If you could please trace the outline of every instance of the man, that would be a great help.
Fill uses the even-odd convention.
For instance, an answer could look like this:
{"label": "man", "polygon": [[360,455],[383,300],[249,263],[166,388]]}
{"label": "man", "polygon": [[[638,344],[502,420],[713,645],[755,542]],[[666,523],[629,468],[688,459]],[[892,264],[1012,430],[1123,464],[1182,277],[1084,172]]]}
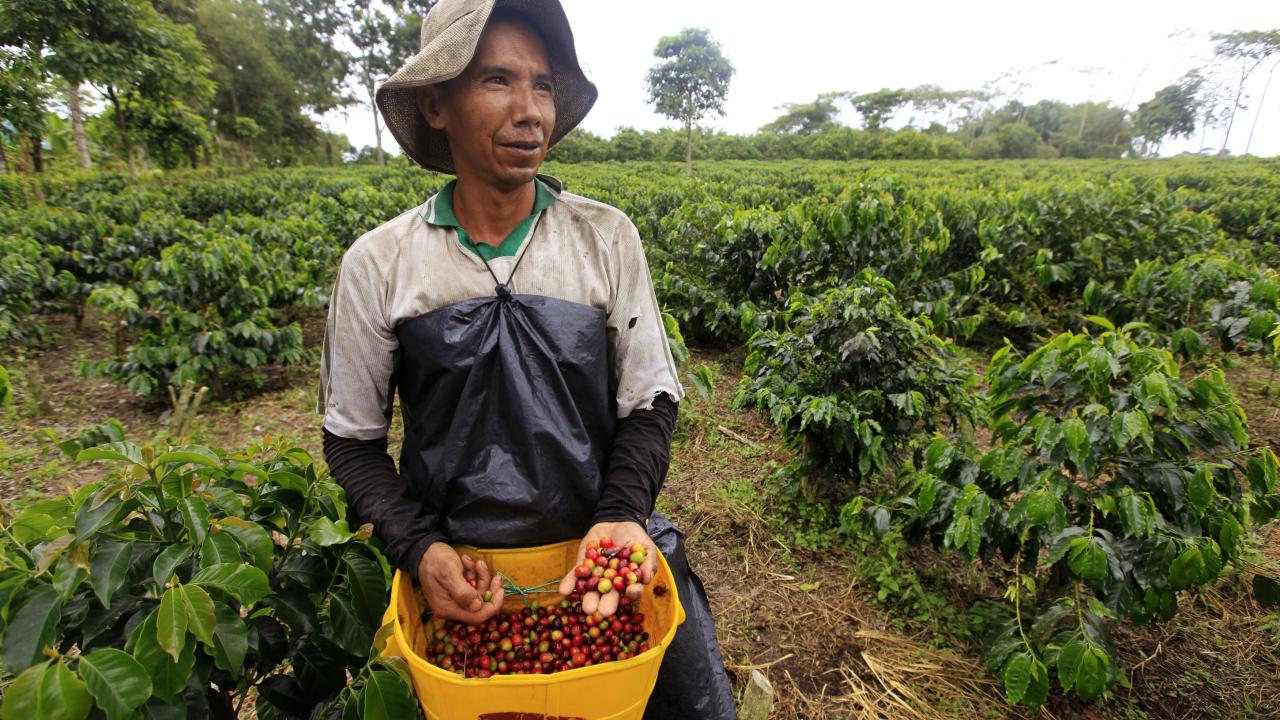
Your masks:
{"label": "man", "polygon": [[[671,565],[688,617],[667,651],[646,718],[732,718],[735,712],[704,591],[686,563],[680,533],[652,509],[667,469],[676,405],[682,396],[638,233],[626,216],[614,208],[563,191],[557,180],[536,173],[548,149],[581,121],[597,97],[578,65],[568,22],[558,1],[443,0],[426,16],[420,52],[377,91],[378,106],[406,154],[426,168],[457,176],[429,201],[362,236],[344,256],[331,302],[320,374],[325,456],[359,520],[373,523],[393,564],[417,579],[435,616],[478,623],[499,612],[504,593],[494,569],[457,554],[449,543],[493,547],[531,546],[577,538],[639,543],[650,550],[638,586],[652,579],[655,541]],[[398,471],[386,449],[393,391],[399,393],[406,431]],[[582,605],[609,615],[616,609],[617,594],[587,594]]]}

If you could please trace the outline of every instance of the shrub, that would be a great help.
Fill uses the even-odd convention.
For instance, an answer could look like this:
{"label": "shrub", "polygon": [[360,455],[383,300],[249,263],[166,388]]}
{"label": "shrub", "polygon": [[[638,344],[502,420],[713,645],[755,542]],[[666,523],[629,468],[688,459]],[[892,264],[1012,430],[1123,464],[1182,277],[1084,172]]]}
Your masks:
{"label": "shrub", "polygon": [[972,419],[974,407],[969,390],[972,373],[954,364],[950,345],[933,334],[929,320],[904,315],[890,282],[870,272],[862,272],[846,287],[832,289],[816,296],[794,295],[782,317],[782,330],[762,329],[752,337],[743,380],[735,400],[737,406],[754,406],[766,411],[791,444],[803,450],[802,477],[822,484],[811,489],[829,501],[848,502],[852,486],[893,466],[896,455],[916,434],[951,426],[960,419]]}
{"label": "shrub", "polygon": [[989,367],[992,448],[983,452],[972,444],[939,437],[900,476],[906,492],[899,507],[912,537],[959,551],[970,560],[993,561],[998,553],[1014,567],[1006,605],[983,650],[989,669],[1002,678],[1008,699],[1035,707],[1046,702],[1050,668],[1054,668],[1061,689],[1091,700],[1107,692],[1123,675],[1109,626],[1124,619],[1139,623],[1169,619],[1176,613],[1180,591],[1212,582],[1227,563],[1239,557],[1247,526],[1272,519],[1280,508],[1276,456],[1268,449],[1249,451],[1246,419],[1219,370],[1212,368],[1184,383],[1169,351],[1134,341],[1132,326],[1116,330],[1098,319],[1106,330],[1097,336],[1064,332],[1024,357],[1008,346],[995,353]]}
{"label": "shrub", "polygon": [[366,666],[388,595],[389,568],[370,540],[371,527],[348,528],[344,493],[330,478],[319,475],[307,453],[268,442],[232,456],[197,447],[155,447],[118,442],[80,451],[79,460],[104,460],[118,468],[111,476],[61,497],[39,501],[5,522],[0,537],[0,641],[5,669],[17,676],[4,692],[3,717],[85,719],[94,707],[107,717],[234,717],[253,693],[258,717],[306,717],[342,692],[341,704],[364,701],[358,686],[344,690],[349,675],[412,704],[407,687],[380,665]]}

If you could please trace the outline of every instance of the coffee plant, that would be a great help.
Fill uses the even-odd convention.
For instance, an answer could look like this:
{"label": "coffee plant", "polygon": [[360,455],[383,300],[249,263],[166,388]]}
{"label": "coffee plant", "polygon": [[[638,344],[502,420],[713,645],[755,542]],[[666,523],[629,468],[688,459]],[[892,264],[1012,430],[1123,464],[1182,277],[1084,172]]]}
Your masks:
{"label": "coffee plant", "polygon": [[290,280],[282,255],[256,249],[242,239],[211,234],[165,248],[157,259],[142,259],[135,269],[138,280],[132,287],[104,286],[94,291],[89,301],[137,338],[117,357],[88,363],[84,369],[90,374],[111,376],[141,395],[155,394],[171,384],[180,386],[188,381],[209,385],[215,396],[225,395],[227,381],[241,369],[256,368],[269,363],[294,364],[310,361],[313,352],[303,347],[301,331],[297,323],[278,328],[271,301]]}
{"label": "coffee plant", "polygon": [[956,362],[949,344],[932,334],[929,320],[904,315],[891,283],[869,271],[859,274],[850,285],[813,296],[794,294],[780,320],[781,329],[761,329],[752,338],[735,404],[763,409],[802,455],[802,464],[795,468],[815,492],[838,502],[848,501],[851,486],[886,471],[914,435],[953,426],[959,421],[972,419],[975,408],[969,388],[973,375]]}
{"label": "coffee plant", "polygon": [[1169,620],[1177,611],[1181,592],[1213,582],[1228,563],[1239,558],[1247,528],[1273,519],[1280,510],[1276,457],[1269,448],[1250,449],[1245,416],[1218,369],[1212,367],[1184,382],[1170,351],[1134,341],[1135,325],[1118,329],[1095,317],[1102,333],[1062,333],[1025,356],[1008,345],[995,354],[987,370],[992,447],[986,450],[951,437],[937,437],[899,477],[906,492],[898,501],[910,537],[957,551],[970,561],[1005,562],[1013,574],[1002,619],[994,625],[983,652],[988,668],[1002,680],[1008,699],[1035,707],[1046,702],[1052,673],[1062,690],[1090,700],[1103,695],[1124,679],[1110,625],[1125,620],[1140,623]]}
{"label": "coffee plant", "polygon": [[236,717],[254,696],[258,718],[386,716],[386,706],[417,708],[397,669],[378,663],[366,665],[387,602],[390,574],[385,559],[370,541],[371,527],[349,528],[343,492],[305,453],[269,440],[232,455],[192,446],[162,447],[115,442],[79,451],[80,461],[103,461],[116,468],[110,476],[63,496],[37,501],[16,515],[6,514],[0,529],[0,642],[4,669],[15,676],[3,693],[3,720],[151,717]]}

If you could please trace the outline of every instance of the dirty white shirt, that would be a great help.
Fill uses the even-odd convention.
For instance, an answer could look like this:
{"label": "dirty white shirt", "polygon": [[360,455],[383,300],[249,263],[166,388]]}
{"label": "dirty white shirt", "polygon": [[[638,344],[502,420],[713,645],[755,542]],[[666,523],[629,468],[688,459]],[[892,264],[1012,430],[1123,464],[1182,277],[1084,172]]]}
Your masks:
{"label": "dirty white shirt", "polygon": [[[324,414],[324,427],[337,436],[367,441],[385,436],[389,428],[393,355],[399,347],[396,329],[401,322],[466,299],[494,296],[494,281],[481,258],[460,243],[456,229],[426,222],[436,196],[363,235],[345,252],[331,297],[323,347],[317,411]],[[622,419],[637,409],[649,409],[660,391],[679,401],[683,396],[638,231],[626,215],[614,207],[560,190],[557,201],[544,210],[514,256],[493,258],[488,262],[499,279],[506,280],[517,260],[521,265],[509,285],[514,294],[543,295],[605,310],[616,389],[617,416]]]}

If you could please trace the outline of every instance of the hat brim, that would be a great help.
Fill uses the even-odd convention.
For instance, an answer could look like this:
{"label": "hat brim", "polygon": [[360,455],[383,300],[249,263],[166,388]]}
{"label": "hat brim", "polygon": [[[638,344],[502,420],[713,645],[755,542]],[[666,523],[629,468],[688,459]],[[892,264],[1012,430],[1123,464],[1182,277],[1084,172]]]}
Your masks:
{"label": "hat brim", "polygon": [[560,3],[534,0],[497,0],[486,3],[457,19],[427,44],[376,91],[375,100],[387,127],[406,155],[425,168],[448,174],[454,174],[453,161],[444,132],[431,127],[422,115],[419,102],[423,88],[455,78],[465,70],[472,58],[490,14],[495,7],[508,8],[519,13],[537,28],[548,46],[555,90],[556,121],[548,145],[554,146],[583,120],[597,99],[598,90],[584,75],[577,60],[571,29]]}

